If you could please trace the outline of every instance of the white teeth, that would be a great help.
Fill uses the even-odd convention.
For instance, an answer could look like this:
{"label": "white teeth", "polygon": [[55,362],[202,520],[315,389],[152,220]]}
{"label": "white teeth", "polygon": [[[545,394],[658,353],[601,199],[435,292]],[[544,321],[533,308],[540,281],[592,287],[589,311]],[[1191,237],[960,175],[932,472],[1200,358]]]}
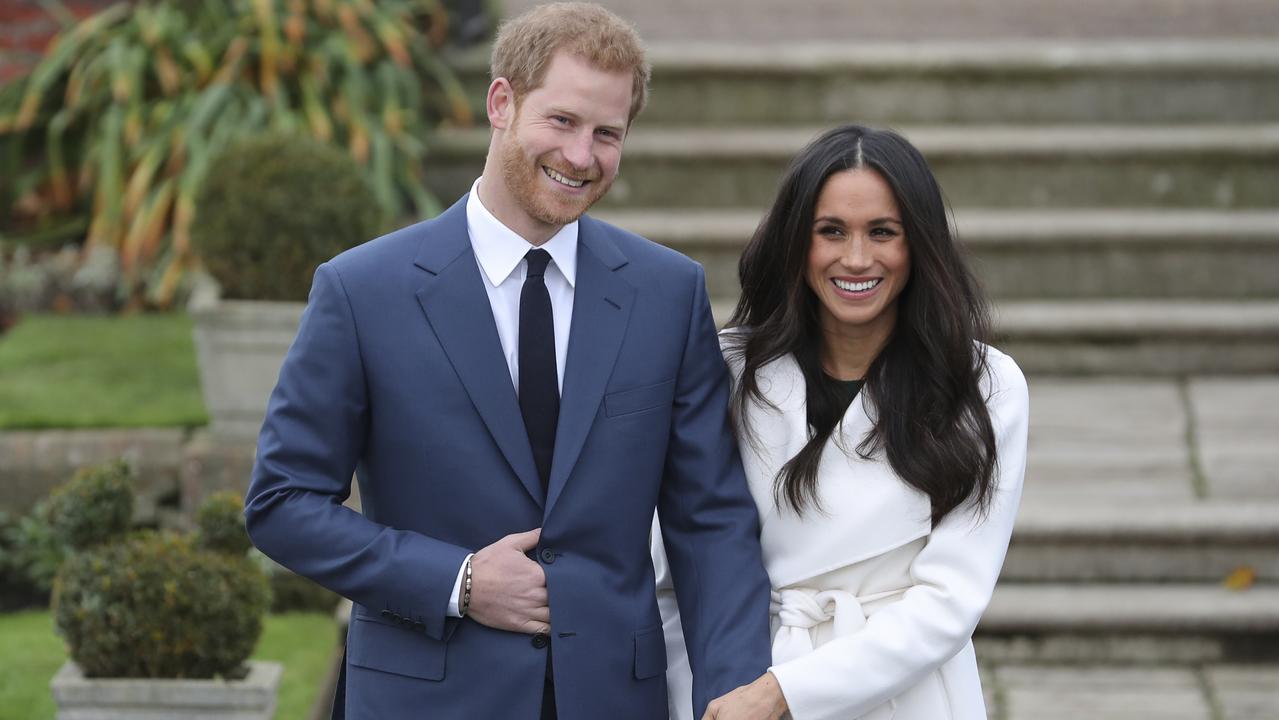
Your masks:
{"label": "white teeth", "polygon": [[832,280],[840,289],[851,292],[863,292],[871,289],[878,285],[882,279],[876,279],[863,282],[849,282],[837,279]]}
{"label": "white teeth", "polygon": [[555,181],[570,187],[579,188],[585,184],[585,180],[572,180],[550,168],[544,166],[543,169],[548,176]]}

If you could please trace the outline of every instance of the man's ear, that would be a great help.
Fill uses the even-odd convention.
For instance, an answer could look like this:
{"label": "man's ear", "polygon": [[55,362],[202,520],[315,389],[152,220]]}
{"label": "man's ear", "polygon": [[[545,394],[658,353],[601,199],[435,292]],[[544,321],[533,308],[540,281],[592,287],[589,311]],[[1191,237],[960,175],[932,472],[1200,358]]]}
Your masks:
{"label": "man's ear", "polygon": [[514,90],[507,79],[502,76],[493,80],[489,87],[486,100],[486,110],[491,127],[504,130],[509,128],[514,119],[516,102]]}

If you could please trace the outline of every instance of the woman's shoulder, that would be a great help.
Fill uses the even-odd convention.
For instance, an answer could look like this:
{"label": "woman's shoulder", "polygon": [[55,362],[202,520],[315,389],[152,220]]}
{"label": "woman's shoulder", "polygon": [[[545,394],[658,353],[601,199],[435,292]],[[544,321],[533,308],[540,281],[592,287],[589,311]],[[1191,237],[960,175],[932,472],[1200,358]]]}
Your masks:
{"label": "woman's shoulder", "polygon": [[978,343],[985,356],[985,376],[983,380],[988,397],[993,400],[1028,402],[1028,386],[1023,372],[1011,356],[992,346]]}

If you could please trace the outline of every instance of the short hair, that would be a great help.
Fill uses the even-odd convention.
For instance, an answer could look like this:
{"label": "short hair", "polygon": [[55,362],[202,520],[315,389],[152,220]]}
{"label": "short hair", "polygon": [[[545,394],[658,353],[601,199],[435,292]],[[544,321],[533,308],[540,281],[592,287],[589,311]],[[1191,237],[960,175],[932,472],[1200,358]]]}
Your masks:
{"label": "short hair", "polygon": [[607,72],[629,72],[633,78],[628,124],[632,122],[646,104],[651,71],[642,42],[634,28],[612,12],[594,3],[574,2],[557,2],[537,6],[501,24],[491,55],[491,79],[503,77],[509,81],[517,100],[526,93],[541,87],[550,61],[556,52],[563,50],[580,57],[597,69]]}

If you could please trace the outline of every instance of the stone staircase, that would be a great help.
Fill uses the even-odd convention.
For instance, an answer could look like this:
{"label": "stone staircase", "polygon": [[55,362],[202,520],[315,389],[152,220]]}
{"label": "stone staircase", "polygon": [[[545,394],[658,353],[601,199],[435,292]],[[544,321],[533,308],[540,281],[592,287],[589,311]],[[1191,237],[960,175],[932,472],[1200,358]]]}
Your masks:
{"label": "stone staircase", "polygon": [[[736,263],[792,154],[824,128],[850,120],[897,128],[925,152],[953,206],[955,223],[995,304],[999,344],[1032,376],[1032,440],[1025,501],[1000,587],[978,633],[984,663],[1083,662],[1204,663],[1279,659],[1279,472],[1279,456],[1263,438],[1248,446],[1240,469],[1233,437],[1279,430],[1279,369],[1279,44],[1247,39],[1227,41],[1033,41],[756,45],[653,43],[653,98],[628,139],[620,179],[594,214],[677,249],[704,264],[717,318],[726,319],[737,296]],[[487,128],[447,133],[435,140],[427,170],[441,198],[457,197],[481,171]],[[484,54],[459,59],[478,108],[487,82]],[[1259,578],[1248,590],[1229,590],[1222,580],[1240,568]]]}
{"label": "stone staircase", "polygon": [[[812,44],[777,49],[754,46],[655,46],[652,101],[628,139],[622,174],[596,214],[682,251],[705,264],[718,315],[725,318],[737,294],[736,258],[773,194],[787,160],[822,129],[851,119],[898,128],[925,152],[940,180],[988,290],[997,301],[1000,340],[1028,371],[1061,374],[1176,375],[1279,372],[1279,50],[1268,41],[1182,43],[1118,41],[1085,44],[1017,41],[843,46]],[[478,174],[487,144],[487,128],[447,134],[437,140],[430,162],[431,185],[443,197],[456,197]],[[485,58],[478,53],[463,61],[466,82],[480,103],[486,83]]]}

